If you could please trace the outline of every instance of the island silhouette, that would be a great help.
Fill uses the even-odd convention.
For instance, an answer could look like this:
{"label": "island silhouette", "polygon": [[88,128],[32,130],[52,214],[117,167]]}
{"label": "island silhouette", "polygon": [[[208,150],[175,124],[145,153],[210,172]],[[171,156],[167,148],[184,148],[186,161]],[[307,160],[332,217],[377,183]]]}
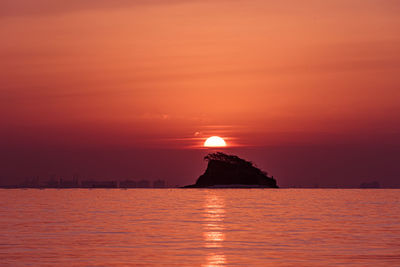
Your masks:
{"label": "island silhouette", "polygon": [[195,184],[182,187],[185,188],[278,188],[276,181],[273,177],[268,177],[268,174],[255,166],[252,162],[242,159],[235,155],[230,155],[220,152],[212,153],[205,156],[204,160],[208,161],[207,169],[197,180]]}

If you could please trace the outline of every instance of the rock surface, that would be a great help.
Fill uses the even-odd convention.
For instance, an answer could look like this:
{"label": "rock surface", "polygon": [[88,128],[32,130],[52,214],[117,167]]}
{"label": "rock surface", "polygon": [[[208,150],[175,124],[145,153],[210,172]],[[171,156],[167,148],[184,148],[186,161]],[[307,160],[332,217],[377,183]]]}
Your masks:
{"label": "rock surface", "polygon": [[205,173],[198,178],[196,184],[185,186],[185,188],[278,188],[276,181],[273,177],[268,177],[266,172],[261,171],[250,162],[233,155],[228,155],[221,152],[208,154],[204,159],[208,161],[208,165]]}

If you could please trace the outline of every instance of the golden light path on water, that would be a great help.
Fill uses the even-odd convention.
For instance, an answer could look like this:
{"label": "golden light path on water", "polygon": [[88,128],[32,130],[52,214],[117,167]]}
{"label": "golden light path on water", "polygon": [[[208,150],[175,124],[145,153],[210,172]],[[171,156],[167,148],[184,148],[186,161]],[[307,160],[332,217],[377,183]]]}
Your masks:
{"label": "golden light path on water", "polygon": [[225,202],[223,198],[217,195],[213,192],[208,192],[205,196],[204,213],[204,226],[203,224],[204,231],[203,235],[205,243],[205,248],[210,251],[206,257],[206,264],[202,266],[208,267],[226,265],[226,257],[222,250],[225,239],[224,226],[223,224],[225,216]]}

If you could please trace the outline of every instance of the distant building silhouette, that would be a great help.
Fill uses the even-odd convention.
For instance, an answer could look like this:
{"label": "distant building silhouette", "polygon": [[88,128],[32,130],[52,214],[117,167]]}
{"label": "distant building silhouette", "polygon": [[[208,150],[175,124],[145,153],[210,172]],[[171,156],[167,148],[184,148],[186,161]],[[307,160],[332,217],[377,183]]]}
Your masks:
{"label": "distant building silhouette", "polygon": [[50,180],[47,181],[46,186],[46,187],[51,188],[55,188],[59,187],[59,183],[58,181],[59,181],[56,176],[56,174],[55,176],[54,174],[50,176]]}
{"label": "distant building silhouette", "polygon": [[34,177],[27,177],[23,183],[22,183],[21,187],[38,188],[40,187],[39,178],[40,177],[36,176]]}
{"label": "distant building silhouette", "polygon": [[78,186],[77,181],[73,178],[72,180],[68,180],[60,178],[60,183],[59,187],[62,188],[77,188]]}
{"label": "distant building silhouette", "polygon": [[15,185],[9,186],[0,186],[6,188],[148,188],[152,187],[157,188],[162,188],[166,187],[166,182],[160,179],[153,182],[143,179],[139,181],[131,180],[122,180],[124,181],[114,180],[100,181],[92,179],[88,180],[82,180],[79,174],[74,173],[71,179],[66,179],[63,177],[52,174],[48,180],[40,182],[39,176],[25,178],[24,182]]}
{"label": "distant building silhouette", "polygon": [[81,182],[80,175],[76,173],[73,175],[73,183],[74,183],[76,187],[81,187]]}
{"label": "distant building silhouette", "polygon": [[137,188],[149,188],[150,186],[150,182],[146,180],[140,180],[142,181],[138,181],[137,184]]}
{"label": "distant building silhouette", "polygon": [[90,180],[86,181],[82,181],[82,187],[85,188],[117,188],[117,182],[115,181],[99,181]]}
{"label": "distant building silhouette", "polygon": [[163,188],[167,185],[166,184],[164,180],[157,180],[153,182],[153,187],[156,188]]}
{"label": "distant building silhouette", "polygon": [[136,181],[130,180],[124,180],[126,181],[122,181],[119,183],[119,187],[122,188],[133,188],[137,187],[137,185]]}

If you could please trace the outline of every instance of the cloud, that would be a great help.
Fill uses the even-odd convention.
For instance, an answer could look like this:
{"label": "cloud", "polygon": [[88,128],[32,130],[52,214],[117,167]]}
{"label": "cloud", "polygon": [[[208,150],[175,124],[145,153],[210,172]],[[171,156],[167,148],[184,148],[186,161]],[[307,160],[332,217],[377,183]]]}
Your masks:
{"label": "cloud", "polygon": [[186,2],[191,2],[194,0],[170,0],[166,1],[162,0],[112,0],[114,1],[106,0],[56,0],[58,1],[50,0],[0,0],[0,17],[17,16],[51,15],[60,14],[93,9],[106,9],[130,7],[140,5],[159,5],[174,4]]}
{"label": "cloud", "polygon": [[397,0],[388,0],[384,1],[378,0],[366,0],[362,1],[352,0],[329,0],[325,1],[315,0],[307,0],[300,3],[295,0],[275,1],[253,0],[246,1],[242,0],[0,0],[0,17],[21,16],[54,15],[87,10],[122,8],[129,8],[137,6],[154,5],[166,5],[186,3],[203,3],[207,2],[214,6],[218,2],[225,2],[227,6],[237,3],[244,7],[248,7],[261,8],[263,13],[267,12],[275,14],[287,10],[292,14],[316,12],[335,10],[345,11],[353,8],[359,10],[364,10],[370,12],[370,10],[376,10],[376,12],[389,12],[393,14],[397,14],[400,8]]}

